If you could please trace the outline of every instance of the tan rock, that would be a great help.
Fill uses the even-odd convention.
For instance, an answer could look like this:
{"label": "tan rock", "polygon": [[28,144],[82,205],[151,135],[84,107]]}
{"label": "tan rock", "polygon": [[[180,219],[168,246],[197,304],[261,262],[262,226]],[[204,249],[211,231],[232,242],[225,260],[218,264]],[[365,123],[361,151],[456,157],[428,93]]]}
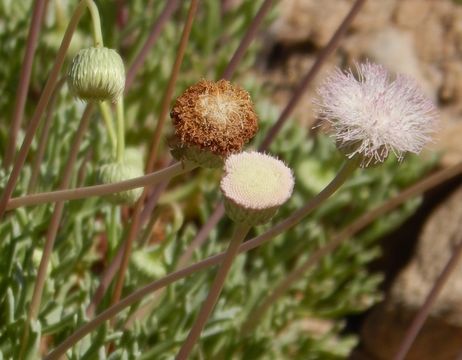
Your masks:
{"label": "tan rock", "polygon": [[[456,242],[461,241],[462,227],[462,186],[431,214],[422,231],[419,240],[414,259],[401,273],[393,285],[385,303],[377,307],[367,319],[361,331],[364,349],[378,359],[384,360],[391,359],[397,350],[403,339],[404,334],[451,255]],[[462,266],[458,266],[452,274],[433,307],[429,318],[411,350],[407,360],[444,360],[455,359],[462,354],[462,344],[460,340],[462,336]]]}

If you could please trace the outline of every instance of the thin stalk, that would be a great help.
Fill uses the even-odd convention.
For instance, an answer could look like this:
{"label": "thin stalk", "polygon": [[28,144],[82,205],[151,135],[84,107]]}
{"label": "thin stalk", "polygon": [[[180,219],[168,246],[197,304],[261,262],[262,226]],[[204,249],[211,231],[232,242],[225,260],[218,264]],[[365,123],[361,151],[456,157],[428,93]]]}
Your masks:
{"label": "thin stalk", "polygon": [[86,2],[87,7],[90,13],[92,21],[92,28],[94,44],[95,47],[101,47],[104,45],[103,42],[103,38],[102,34],[100,17],[98,9],[94,1],[90,0],[85,0]]}
{"label": "thin stalk", "polygon": [[[315,62],[311,68],[301,80],[289,101],[276,122],[267,134],[259,148],[260,151],[266,151],[271,143],[291,114],[300,100],[303,93],[311,83],[319,72],[321,67],[328,57],[338,46],[340,40],[361,8],[364,4],[365,0],[356,0],[350,11],[346,16],[333,35],[326,46],[317,57]],[[188,263],[194,251],[202,245],[206,240],[210,232],[224,215],[224,208],[223,203],[219,203],[212,214],[188,247],[178,263],[182,265]]]}
{"label": "thin stalk", "polygon": [[191,329],[176,358],[176,360],[186,360],[189,356],[203,329],[218,300],[220,294],[223,288],[225,280],[234,260],[238,253],[239,247],[250,229],[248,225],[237,224],[232,238],[223,260],[214,280],[209,293]]}
{"label": "thin stalk", "polygon": [[124,114],[123,97],[121,97],[118,101],[116,105],[117,130],[117,161],[119,162],[123,162],[124,158],[125,146],[125,135]]}
{"label": "thin stalk", "polygon": [[[139,301],[148,295],[196,272],[218,264],[224,259],[225,253],[221,253],[205,259],[192,265],[169,274],[164,277],[136,290],[116,304],[108,308],[89,322],[78,329],[46,357],[45,360],[53,360],[57,359],[82,338],[97,328],[106,321],[116,315],[121,311]],[[311,258],[315,259],[319,259],[326,254],[334,250],[344,241],[379,217],[387,213],[411,198],[417,196],[454,177],[462,174],[462,162],[454,166],[440,171],[415,184],[380,206],[362,216],[356,221],[341,232],[335,239],[312,255]],[[265,243],[273,237],[278,235],[290,227],[286,226],[294,223],[291,219],[294,215],[299,219],[299,215],[294,214],[265,233],[259,236],[245,242],[239,248],[239,253],[247,252]],[[333,183],[341,182],[338,176],[323,190],[327,191],[330,186],[332,193],[334,188]],[[326,196],[329,194],[325,193],[321,196]],[[305,207],[310,210],[310,205]],[[304,214],[308,215],[309,211]]]}
{"label": "thin stalk", "polygon": [[[21,353],[25,350],[29,335],[29,324],[31,320],[37,319],[39,312],[43,290],[46,279],[48,266],[59,225],[62,215],[64,206],[64,202],[60,202],[56,204],[47,233],[45,243],[35,283],[32,297],[21,343],[22,344]],[[72,144],[68,160],[65,167],[60,186],[62,188],[67,188],[71,180],[73,169],[75,164],[82,139],[88,127],[90,117],[92,110],[92,104],[86,106]]]}
{"label": "thin stalk", "polygon": [[[148,161],[146,168],[148,172],[153,170],[156,159],[162,132],[169,110],[171,100],[178,75],[183,61],[184,55],[191,31],[192,26],[198,6],[198,0],[191,0],[191,2],[181,37],[172,71],[162,103],[161,110],[156,127]],[[117,303],[121,296],[125,275],[127,270],[133,242],[138,232],[143,204],[147,194],[146,188],[138,201],[133,215],[129,233],[123,245],[124,250],[121,264],[116,281],[111,304]]]}
{"label": "thin stalk", "polygon": [[459,238],[457,245],[453,248],[451,256],[433,285],[424,302],[414,318],[411,324],[407,330],[396,354],[393,358],[393,360],[404,360],[414,342],[417,337],[430,313],[431,308],[438,298],[452,273],[456,269],[462,254],[462,235],[456,234]]}
{"label": "thin stalk", "polygon": [[12,163],[16,149],[17,136],[19,131],[24,113],[25,104],[29,87],[33,61],[41,28],[46,2],[46,0],[36,0],[33,8],[31,24],[29,29],[23,61],[21,68],[18,87],[14,106],[13,115],[9,131],[9,137],[6,149],[4,167],[8,168]]}
{"label": "thin stalk", "polygon": [[125,93],[128,89],[132,84],[136,74],[140,70],[146,59],[150,51],[154,45],[160,34],[165,25],[170,18],[178,7],[180,1],[176,0],[166,0],[166,4],[164,8],[159,16],[153,24],[151,28],[147,39],[142,48],[135,59],[127,72],[126,78],[126,82]]}
{"label": "thin stalk", "polygon": [[153,185],[165,180],[192,170],[198,166],[193,163],[187,162],[177,162],[167,168],[155,172],[147,175],[118,182],[109,184],[105,184],[48,192],[27,195],[22,197],[12,198],[7,205],[7,209],[9,210],[24,206],[28,206],[54,202],[82,199],[90,197],[107,195],[150,185]]}
{"label": "thin stalk", "polygon": [[[119,302],[114,304],[76,331],[47,356],[44,360],[57,359],[66,351],[83,337],[103,323],[127,307],[140,300],[145,296],[193,273],[214,265],[221,263],[225,257],[225,253],[220,253],[187,267],[174,272],[137,290]],[[353,161],[347,161],[335,178],[316,196],[312,199],[302,208],[295,212],[290,216],[263,234],[244,243],[239,248],[239,253],[246,252],[259,246],[292,227],[334,193],[357,167],[357,164]]]}
{"label": "thin stalk", "polygon": [[61,44],[57,54],[55,62],[51,71],[31,120],[26,131],[24,140],[18,154],[15,159],[13,167],[7,183],[0,199],[0,219],[4,216],[8,202],[14,190],[21,171],[23,167],[33,139],[43,114],[48,104],[54,89],[60,71],[65,59],[65,56],[74,32],[86,6],[85,0],[81,0],[77,6],[68,25]]}
{"label": "thin stalk", "polygon": [[176,83],[189,39],[193,22],[197,11],[198,4],[198,0],[191,0],[191,2],[181,37],[175,60],[167,87],[162,101],[160,114],[158,118],[151,146],[149,158],[147,164],[147,171],[151,171],[157,158],[157,154],[165,121],[169,112],[171,101]]}
{"label": "thin stalk", "polygon": [[222,75],[222,78],[227,80],[231,79],[238,65],[249,46],[252,41],[255,37],[260,26],[270,9],[273,3],[273,0],[264,0],[258,11],[241,40],[238,47],[234,53]]}
{"label": "thin stalk", "polygon": [[244,335],[250,333],[258,324],[265,312],[299,280],[301,279],[306,272],[320,261],[323,257],[337,249],[341,245],[355,234],[370,224],[378,218],[384,215],[408,200],[425,192],[439,184],[444,182],[458,175],[462,174],[462,162],[452,167],[442,170],[413,185],[392,198],[361,216],[336,235],[330,242],[316,251],[298,267],[291,271],[259,305],[253,311],[242,328]]}
{"label": "thin stalk", "polygon": [[113,151],[114,151],[115,154],[117,150],[117,137],[116,132],[114,126],[114,122],[112,117],[111,110],[107,102],[98,102],[99,108],[108,133]]}
{"label": "thin stalk", "polygon": [[38,181],[40,177],[40,167],[42,163],[46,148],[53,118],[53,114],[54,108],[56,102],[57,96],[61,88],[64,84],[66,80],[64,76],[61,80],[59,80],[50,100],[50,103],[47,110],[44,124],[41,131],[40,138],[38,145],[37,152],[33,161],[30,180],[28,186],[28,192],[29,194],[34,192]]}

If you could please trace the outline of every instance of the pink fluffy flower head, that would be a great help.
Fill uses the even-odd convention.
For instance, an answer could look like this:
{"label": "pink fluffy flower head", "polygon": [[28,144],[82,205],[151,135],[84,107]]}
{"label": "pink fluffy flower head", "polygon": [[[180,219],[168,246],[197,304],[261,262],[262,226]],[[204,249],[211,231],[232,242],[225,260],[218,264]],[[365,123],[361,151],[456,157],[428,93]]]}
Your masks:
{"label": "pink fluffy flower head", "polygon": [[336,141],[338,148],[346,154],[349,158],[360,157],[362,167],[375,163],[383,162],[392,151],[400,161],[406,152],[419,153],[427,142],[431,141],[432,135],[435,131],[437,116],[436,109],[431,100],[427,98],[412,79],[404,75],[398,75],[393,79],[383,66],[367,62],[356,66],[358,76],[355,78],[351,70],[346,72],[336,69],[324,82],[318,89],[319,99],[315,101],[319,108],[319,117],[324,123],[328,123],[332,135]]}

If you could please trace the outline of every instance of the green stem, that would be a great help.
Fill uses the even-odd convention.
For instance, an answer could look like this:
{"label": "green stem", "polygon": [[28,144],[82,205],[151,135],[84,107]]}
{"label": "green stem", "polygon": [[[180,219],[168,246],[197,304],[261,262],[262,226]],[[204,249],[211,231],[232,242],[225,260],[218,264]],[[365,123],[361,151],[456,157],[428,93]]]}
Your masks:
{"label": "green stem", "polygon": [[114,123],[111,112],[110,108],[107,102],[99,102],[99,106],[101,114],[105,123],[106,129],[107,129],[111,144],[114,154],[116,153],[117,149],[117,139],[116,132],[114,127]]}
{"label": "green stem", "polygon": [[196,163],[188,162],[178,162],[168,167],[150,174],[135,178],[115,183],[90,186],[86,187],[33,194],[10,199],[7,205],[7,209],[9,210],[24,206],[37,205],[46,203],[63,201],[74,200],[96,196],[102,196],[142,187],[155,185],[160,182],[190,171],[197,167]]}
{"label": "green stem", "polygon": [[124,117],[124,112],[123,97],[121,97],[117,102],[116,106],[117,124],[117,161],[119,162],[123,162],[124,158],[125,144],[125,140]]}
{"label": "green stem", "polygon": [[209,293],[204,303],[196,320],[193,325],[187,338],[183,344],[175,360],[186,360],[189,356],[203,329],[207,321],[215,306],[224,285],[225,280],[234,260],[238,253],[239,247],[250,229],[249,225],[237,224],[236,225],[234,233],[222,263],[219,269],[212,285]]}
{"label": "green stem", "polygon": [[90,12],[92,21],[92,26],[94,43],[95,47],[101,47],[104,45],[103,42],[102,32],[101,27],[101,23],[98,9],[94,1],[90,0],[85,0],[87,7]]}

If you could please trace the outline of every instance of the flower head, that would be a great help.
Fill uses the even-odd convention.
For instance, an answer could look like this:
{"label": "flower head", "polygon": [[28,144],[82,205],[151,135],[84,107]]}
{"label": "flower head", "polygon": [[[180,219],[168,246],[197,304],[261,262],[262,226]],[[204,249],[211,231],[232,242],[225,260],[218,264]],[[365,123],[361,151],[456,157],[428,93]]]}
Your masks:
{"label": "flower head", "polygon": [[68,72],[68,82],[70,90],[79,98],[85,101],[108,101],[116,102],[123,93],[125,85],[125,71],[123,62],[120,56],[115,50],[103,47],[89,47],[91,48],[81,49],[73,59]]}
{"label": "flower head", "polygon": [[258,128],[258,119],[248,92],[226,80],[221,80],[217,82],[203,80],[189,88],[177,99],[171,113],[179,148],[194,148],[194,154],[190,160],[196,161],[198,152],[204,151],[222,158],[232,153],[241,151],[244,144],[254,137]]}
{"label": "flower head", "polygon": [[289,199],[292,193],[294,184],[294,179],[291,170],[281,161],[271,156],[262,153],[254,152],[242,152],[244,153],[234,154],[228,157],[225,163],[225,173],[221,181],[221,189],[225,199],[225,207],[228,215],[233,220],[237,222],[243,222],[250,225],[254,225],[267,222],[275,213],[280,206]]}
{"label": "flower head", "polygon": [[391,151],[401,160],[406,152],[419,153],[426,143],[430,141],[435,129],[437,117],[436,109],[432,102],[426,97],[413,80],[404,75],[398,75],[393,79],[384,67],[367,62],[356,66],[359,79],[354,78],[352,71],[343,72],[338,69],[324,81],[317,91],[321,99],[315,101],[319,108],[320,119],[329,124],[332,135],[336,140],[338,148],[344,152],[349,158],[360,157],[362,166],[367,166],[372,163],[383,162],[388,156]]}

